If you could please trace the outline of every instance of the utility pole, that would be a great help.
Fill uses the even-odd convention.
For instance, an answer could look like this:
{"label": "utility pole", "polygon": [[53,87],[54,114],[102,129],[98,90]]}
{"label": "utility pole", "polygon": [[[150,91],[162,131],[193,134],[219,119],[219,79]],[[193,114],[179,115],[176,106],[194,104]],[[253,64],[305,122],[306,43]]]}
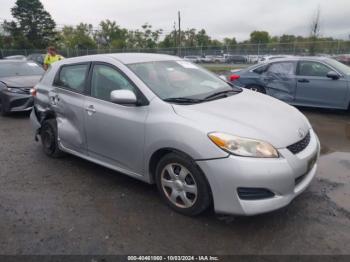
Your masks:
{"label": "utility pole", "polygon": [[178,56],[181,56],[181,14],[179,10],[178,12],[178,28],[179,26],[178,33],[179,37],[178,46]]}
{"label": "utility pole", "polygon": [[175,49],[174,47],[174,52],[176,55],[177,43],[177,35],[176,22],[174,22],[174,45]]}

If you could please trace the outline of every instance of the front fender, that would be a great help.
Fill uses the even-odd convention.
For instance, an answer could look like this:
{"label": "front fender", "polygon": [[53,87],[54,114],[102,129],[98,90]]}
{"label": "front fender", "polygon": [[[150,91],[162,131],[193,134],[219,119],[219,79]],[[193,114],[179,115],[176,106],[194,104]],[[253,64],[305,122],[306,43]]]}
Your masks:
{"label": "front fender", "polygon": [[202,160],[211,159],[226,158],[228,154],[215,145],[207,136],[206,129],[193,122],[178,115],[173,110],[171,115],[168,110],[168,113],[151,114],[146,123],[145,134],[145,161],[144,165],[145,175],[149,174],[149,165],[152,155],[156,152],[162,149],[166,149],[170,148],[184,153],[189,156],[194,160]]}

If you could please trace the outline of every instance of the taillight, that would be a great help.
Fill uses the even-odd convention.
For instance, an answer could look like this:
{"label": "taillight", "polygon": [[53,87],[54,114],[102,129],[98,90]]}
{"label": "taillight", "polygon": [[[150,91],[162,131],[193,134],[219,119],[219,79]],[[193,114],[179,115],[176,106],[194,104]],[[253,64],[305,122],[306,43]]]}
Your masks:
{"label": "taillight", "polygon": [[236,74],[230,76],[230,81],[234,81],[239,79],[240,77],[240,75],[234,75]]}
{"label": "taillight", "polygon": [[35,97],[37,93],[37,89],[34,87],[30,89],[30,92],[31,96]]}

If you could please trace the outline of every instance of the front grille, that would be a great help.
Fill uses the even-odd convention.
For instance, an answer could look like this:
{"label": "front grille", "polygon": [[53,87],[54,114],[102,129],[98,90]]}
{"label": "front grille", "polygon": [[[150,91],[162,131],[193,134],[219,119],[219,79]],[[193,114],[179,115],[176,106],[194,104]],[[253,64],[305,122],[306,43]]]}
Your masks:
{"label": "front grille", "polygon": [[26,94],[30,94],[30,92],[31,88],[20,88],[21,90],[22,91]]}
{"label": "front grille", "polygon": [[310,132],[308,132],[306,136],[301,140],[298,142],[287,147],[293,154],[297,154],[304,150],[309,144],[311,139]]}
{"label": "front grille", "polygon": [[270,198],[274,197],[276,195],[274,193],[267,189],[261,188],[238,188],[237,191],[239,198],[243,200],[259,200],[263,199]]}

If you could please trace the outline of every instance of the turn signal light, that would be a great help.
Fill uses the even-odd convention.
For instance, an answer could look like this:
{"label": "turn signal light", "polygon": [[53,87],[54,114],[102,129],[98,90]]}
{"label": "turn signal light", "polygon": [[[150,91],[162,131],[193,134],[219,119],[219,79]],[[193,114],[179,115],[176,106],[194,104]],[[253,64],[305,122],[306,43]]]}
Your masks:
{"label": "turn signal light", "polygon": [[31,88],[30,91],[31,96],[35,97],[37,93],[37,92],[36,88]]}

